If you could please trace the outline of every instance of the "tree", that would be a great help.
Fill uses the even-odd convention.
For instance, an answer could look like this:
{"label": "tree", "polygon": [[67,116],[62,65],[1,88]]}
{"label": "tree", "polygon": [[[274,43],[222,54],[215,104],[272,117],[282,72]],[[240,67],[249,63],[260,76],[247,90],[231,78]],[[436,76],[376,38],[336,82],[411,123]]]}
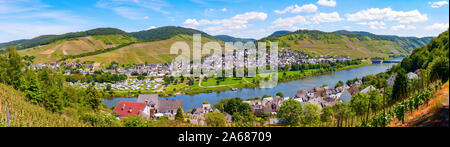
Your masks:
{"label": "tree", "polygon": [[335,85],[335,88],[340,87],[344,85],[344,82],[340,80],[341,81],[337,81],[339,82]]}
{"label": "tree", "polygon": [[201,104],[211,104],[207,101],[205,101]]}
{"label": "tree", "polygon": [[23,66],[22,59],[15,48],[16,47],[9,46],[8,49],[8,63],[9,65],[7,69],[8,72],[7,73],[9,78],[8,83],[16,87],[17,89],[19,79],[22,74],[22,70],[21,72]]}
{"label": "tree", "polygon": [[222,113],[218,112],[214,112],[210,113],[207,113],[205,117],[205,121],[207,124],[207,125],[215,127],[224,126],[225,126],[226,122],[226,118],[225,117]]}
{"label": "tree", "polygon": [[263,97],[263,99],[266,98],[273,97],[270,95],[264,94],[266,95],[263,95],[262,99]]}
{"label": "tree", "polygon": [[344,119],[349,117],[350,115],[351,117],[351,112],[350,108],[347,103],[344,103],[340,102],[332,106],[334,112],[333,115],[334,113],[334,118],[336,118],[338,122],[337,125],[339,127],[343,126],[342,125],[342,122]]}
{"label": "tree", "polygon": [[369,102],[367,95],[360,93],[356,93],[358,94],[353,95],[351,100],[350,101],[350,106],[354,113],[355,111],[356,113],[356,115],[360,115],[360,116],[364,115],[367,111],[368,106]]}
{"label": "tree", "polygon": [[313,124],[317,123],[320,119],[320,109],[317,105],[313,104],[305,104],[303,110],[303,123],[306,124]]}
{"label": "tree", "polygon": [[277,94],[276,92],[276,96],[282,97],[283,99],[284,95],[282,92],[278,92]]}
{"label": "tree", "polygon": [[431,76],[432,80],[440,79],[443,81],[447,81],[449,78],[449,59],[445,57],[439,57],[435,59],[434,59],[430,66],[431,70]]}
{"label": "tree", "polygon": [[322,109],[322,113],[320,115],[320,120],[323,122],[327,122],[331,121],[331,116],[333,116],[333,112],[332,107],[328,106],[327,106],[323,108]]}
{"label": "tree", "polygon": [[400,100],[407,97],[407,91],[408,79],[407,79],[405,71],[402,69],[401,68],[396,77],[393,87],[392,95],[392,99],[395,101]]}
{"label": "tree", "polygon": [[175,120],[179,121],[184,122],[185,118],[184,117],[183,111],[181,107],[181,105],[177,110],[177,112],[175,116]]}
{"label": "tree", "polygon": [[97,110],[99,105],[102,103],[102,94],[93,88],[92,84],[91,86],[88,87],[86,91],[85,100],[89,107],[90,106],[92,109]]}
{"label": "tree", "polygon": [[277,115],[281,122],[285,123],[291,126],[295,126],[299,125],[301,121],[301,117],[303,113],[302,111],[302,107],[301,103],[293,99],[289,99],[289,100],[284,101],[281,108],[278,110]]}

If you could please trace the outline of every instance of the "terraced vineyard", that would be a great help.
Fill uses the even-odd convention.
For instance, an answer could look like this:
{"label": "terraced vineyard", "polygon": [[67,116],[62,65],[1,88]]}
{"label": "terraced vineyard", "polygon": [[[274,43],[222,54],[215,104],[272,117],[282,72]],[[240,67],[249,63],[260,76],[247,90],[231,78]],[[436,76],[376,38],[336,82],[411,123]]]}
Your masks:
{"label": "terraced vineyard", "polygon": [[[178,41],[183,41],[187,43],[192,50],[192,45],[193,37],[189,35],[180,34],[166,40],[147,42],[136,43],[116,50],[96,55],[92,56],[88,56],[80,58],[74,60],[87,61],[93,61],[101,63],[108,64],[114,61],[123,64],[141,64],[146,62],[151,63],[161,63],[163,64],[172,60],[179,55],[170,55],[170,49],[172,44]],[[212,41],[217,41],[223,46],[223,42],[202,36],[202,44]]]}
{"label": "terraced vineyard", "polygon": [[392,36],[376,35],[366,32],[351,32],[347,31],[325,32],[313,30],[298,30],[298,31],[274,36],[261,39],[260,41],[267,41],[278,42],[280,48],[289,48],[300,49],[314,55],[340,55],[344,54],[355,58],[368,57],[386,57],[390,55],[401,54],[407,55],[414,49],[427,44],[431,39],[431,37],[418,38],[412,37],[404,37]]}
{"label": "terraced vineyard", "polygon": [[58,61],[62,56],[67,55],[76,55],[84,53],[91,52],[98,50],[105,49],[117,46],[121,44],[136,42],[137,40],[136,38],[124,35],[100,35],[96,36],[91,36],[75,38],[59,40],[50,44],[31,48],[18,51],[22,55],[27,55],[32,56],[30,55],[36,56],[35,63],[49,63]]}
{"label": "terraced vineyard", "polygon": [[[91,126],[81,121],[77,118],[73,118],[55,113],[50,112],[43,107],[29,103],[22,92],[15,90],[11,87],[0,83],[0,127],[5,127],[9,126],[14,127],[87,127]],[[8,126],[7,108],[9,112],[9,116],[10,120]]]}

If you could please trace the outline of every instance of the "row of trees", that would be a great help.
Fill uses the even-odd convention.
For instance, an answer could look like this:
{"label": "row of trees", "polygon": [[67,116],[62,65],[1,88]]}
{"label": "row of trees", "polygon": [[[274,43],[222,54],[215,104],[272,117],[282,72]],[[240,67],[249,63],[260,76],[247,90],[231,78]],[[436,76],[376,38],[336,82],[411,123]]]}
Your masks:
{"label": "row of trees", "polygon": [[97,71],[93,73],[95,74],[85,74],[87,75],[80,74],[66,75],[65,77],[67,82],[88,82],[86,83],[96,82],[101,83],[106,82],[115,83],[121,81],[127,80],[128,78],[129,77],[124,74],[119,74],[121,75],[116,74],[112,74],[109,72],[105,72]]}

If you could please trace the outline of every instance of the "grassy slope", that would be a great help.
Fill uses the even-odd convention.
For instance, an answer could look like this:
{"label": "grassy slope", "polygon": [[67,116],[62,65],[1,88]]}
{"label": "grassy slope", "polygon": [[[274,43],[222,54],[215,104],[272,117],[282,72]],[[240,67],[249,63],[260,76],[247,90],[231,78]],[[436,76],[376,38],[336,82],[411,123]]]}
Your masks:
{"label": "grassy slope", "polygon": [[[150,63],[165,63],[170,61],[179,55],[170,55],[170,48],[172,44],[178,41],[185,41],[189,45],[192,51],[192,40],[193,40],[192,36],[186,35],[177,35],[169,39],[158,41],[137,43],[129,46],[124,47],[120,49],[105,53],[97,55],[84,57],[75,59],[75,60],[86,61],[93,61],[105,64],[109,64],[113,61],[123,64],[139,64],[147,62]],[[202,37],[202,44],[212,41],[217,41],[209,38]],[[218,41],[222,45],[222,42]]]}
{"label": "grassy slope", "polygon": [[11,120],[10,122],[12,127],[69,127],[73,127],[90,126],[77,119],[79,118],[74,118],[64,115],[53,113],[40,106],[29,103],[23,93],[12,88],[12,87],[2,84],[0,84],[0,127],[7,127],[8,125],[6,112],[6,108],[10,109],[9,110]]}
{"label": "grassy slope", "polygon": [[133,37],[129,37],[122,35],[100,35],[98,36],[91,36],[60,40],[55,42],[48,45],[21,50],[18,52],[22,55],[32,55],[36,56],[35,63],[46,63],[55,62],[63,55],[75,55],[79,54],[112,47],[125,43],[138,41]]}

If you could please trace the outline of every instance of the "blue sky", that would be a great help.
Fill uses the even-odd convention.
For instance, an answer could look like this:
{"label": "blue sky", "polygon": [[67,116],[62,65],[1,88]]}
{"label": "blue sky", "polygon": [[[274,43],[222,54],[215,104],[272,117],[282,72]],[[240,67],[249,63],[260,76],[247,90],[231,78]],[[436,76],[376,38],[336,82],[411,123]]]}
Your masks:
{"label": "blue sky", "polygon": [[102,27],[114,27],[130,32],[144,30],[168,25],[189,27],[201,30],[213,35],[225,34],[245,38],[262,38],[278,30],[293,30],[303,29],[329,31],[341,30],[366,31],[377,34],[421,37],[426,36],[435,36],[447,29],[449,25],[449,7],[448,0],[327,0],[182,0],[54,0],[0,0],[0,43],[20,39],[27,39],[46,34],[61,34],[69,32],[80,31]]}

